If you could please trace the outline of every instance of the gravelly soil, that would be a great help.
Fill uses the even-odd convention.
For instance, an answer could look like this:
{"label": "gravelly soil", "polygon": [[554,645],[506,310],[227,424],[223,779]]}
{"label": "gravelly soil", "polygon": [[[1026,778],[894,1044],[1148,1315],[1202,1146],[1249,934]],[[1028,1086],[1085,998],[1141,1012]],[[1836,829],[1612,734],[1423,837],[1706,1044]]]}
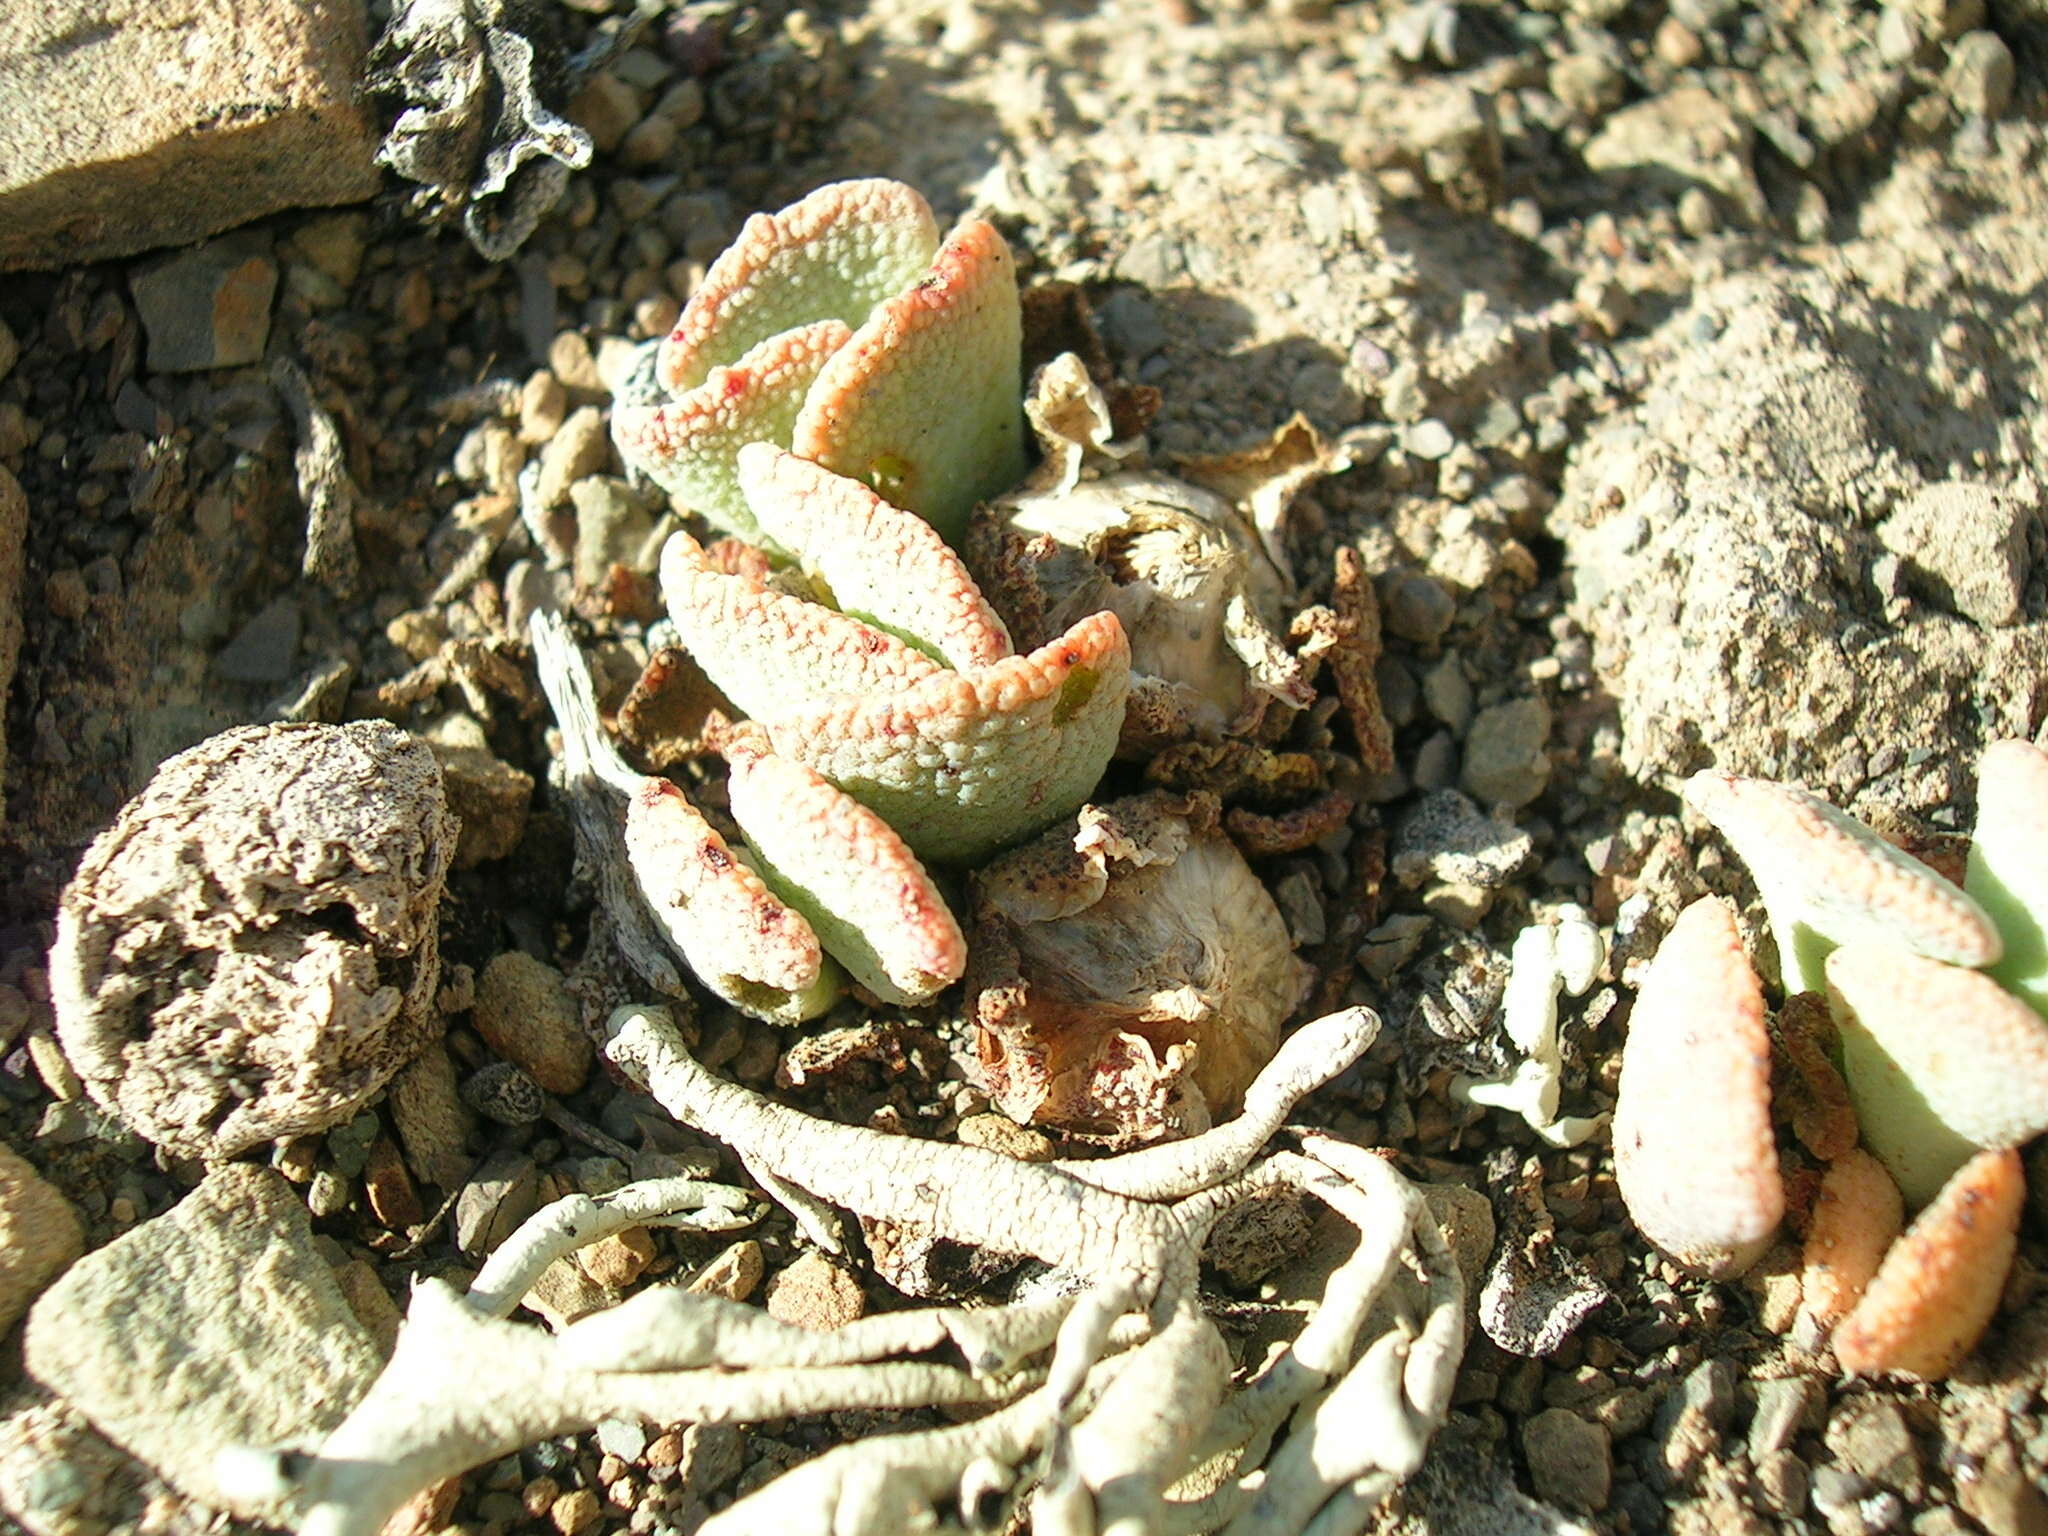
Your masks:
{"label": "gravelly soil", "polygon": [[[1981,1354],[1944,1388],[1841,1387],[1787,1341],[1784,1253],[1738,1284],[1683,1279],[1628,1228],[1603,1144],[1551,1152],[1511,1118],[1449,1102],[1445,1068],[1503,1061],[1492,1003],[1516,927],[1571,900],[1611,927],[1612,972],[1568,1017],[1571,1112],[1607,1108],[1633,979],[1681,901],[1706,888],[1750,897],[1739,867],[1677,813],[1676,779],[1704,765],[1787,778],[1940,832],[1968,827],[1976,750],[1991,738],[2035,734],[2048,711],[2048,408],[2048,21],[2025,2],[1550,4],[878,4],[731,8],[722,55],[656,32],[576,107],[601,153],[515,262],[495,267],[398,206],[270,221],[283,285],[269,345],[307,367],[367,499],[355,525],[366,580],[345,598],[304,577],[290,417],[259,370],[152,376],[121,265],[29,277],[0,296],[22,356],[0,380],[0,450],[32,506],[21,670],[7,706],[9,886],[0,902],[0,1132],[74,1198],[95,1244],[167,1208],[197,1175],[105,1126],[31,1040],[50,1028],[43,957],[58,893],[85,844],[168,753],[243,720],[383,716],[495,757],[467,759],[485,841],[452,880],[442,957],[474,972],[513,948],[571,970],[587,924],[520,632],[534,601],[557,600],[589,621],[601,672],[621,684],[646,652],[633,589],[588,578],[590,548],[623,555],[656,514],[615,478],[578,502],[585,552],[556,567],[513,513],[511,476],[600,385],[620,340],[657,334],[746,214],[848,174],[901,177],[941,212],[995,218],[1033,278],[1082,282],[1122,375],[1162,392],[1152,443],[1164,457],[1241,447],[1300,412],[1351,449],[1355,467],[1304,496],[1288,527],[1304,603],[1325,596],[1334,548],[1355,546],[1379,588],[1388,636],[1379,674],[1400,764],[1355,821],[1395,829],[1424,793],[1464,787],[1534,839],[1522,870],[1491,881],[1397,880],[1353,994],[1388,1016],[1371,1069],[1335,1085],[1316,1113],[1428,1176],[1505,1195],[1523,1158],[1538,1156],[1557,1241],[1610,1296],[1553,1351],[1525,1359],[1475,1334],[1452,1423],[1389,1530],[2012,1532],[2048,1530],[2041,1165],[2005,1310]],[[532,1486],[596,1492],[591,1529],[676,1530],[854,1423],[752,1431],[720,1487],[695,1487],[581,1441],[477,1473],[448,1517],[473,1530],[546,1529]],[[466,1262],[444,1231],[407,1257],[332,1146],[284,1154],[334,1261],[368,1258],[386,1291]],[[830,1079],[813,1103],[942,1135],[980,1104],[934,1050],[924,1080]],[[705,1052],[765,1082],[783,1045],[769,1031],[706,1012]],[[1340,856],[1267,868],[1320,923],[1337,915],[1350,872]],[[576,1185],[585,1150],[531,1132],[516,1149],[554,1189]],[[490,1061],[456,973],[451,1050],[465,1072]],[[702,115],[649,131],[654,103],[694,79]],[[594,1082],[570,1107],[617,1132],[613,1086]],[[658,1271],[709,1260],[707,1240],[662,1247]],[[771,1271],[800,1251],[786,1227],[764,1236]],[[541,784],[525,820],[510,765]],[[335,246],[360,252],[360,272],[331,276]]]}

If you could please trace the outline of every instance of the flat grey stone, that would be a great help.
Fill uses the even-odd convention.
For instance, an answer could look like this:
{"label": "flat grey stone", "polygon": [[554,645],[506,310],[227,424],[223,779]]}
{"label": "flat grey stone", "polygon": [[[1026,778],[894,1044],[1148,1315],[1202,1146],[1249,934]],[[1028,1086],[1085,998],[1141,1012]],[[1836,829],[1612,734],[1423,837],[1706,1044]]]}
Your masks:
{"label": "flat grey stone", "polygon": [[275,1446],[318,1437],[345,1416],[379,1369],[379,1356],[313,1246],[308,1214],[284,1179],[271,1169],[237,1164],[220,1167],[174,1208],[78,1261],[34,1304],[25,1328],[24,1355],[27,1372],[87,1417],[99,1430],[193,1498],[246,1517],[278,1522],[282,1512],[235,1497],[215,1479],[215,1457],[230,1445]]}

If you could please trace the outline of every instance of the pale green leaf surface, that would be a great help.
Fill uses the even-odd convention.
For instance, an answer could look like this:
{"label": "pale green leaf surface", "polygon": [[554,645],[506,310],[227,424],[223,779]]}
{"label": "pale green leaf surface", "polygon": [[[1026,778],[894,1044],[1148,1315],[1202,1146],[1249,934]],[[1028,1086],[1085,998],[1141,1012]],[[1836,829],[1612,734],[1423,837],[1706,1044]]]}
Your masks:
{"label": "pale green leaf surface", "polygon": [[2003,939],[2003,954],[1988,973],[2043,1015],[2048,1017],[2048,756],[2028,742],[2014,740],[1991,743],[1982,756],[1978,789],[1978,817],[1970,849],[1964,889],[1987,910]]}
{"label": "pale green leaf surface", "polygon": [[1117,742],[1130,675],[1129,646],[1114,615],[1103,613],[1084,618],[1058,640],[1028,655],[1012,657],[971,673],[941,672],[891,696],[873,691],[802,710],[768,708],[759,714],[778,753],[807,764],[883,817],[923,859],[974,861],[1036,832],[1077,808],[1099,781]]}
{"label": "pale green leaf surface", "polygon": [[957,556],[928,523],[881,498],[865,486],[763,442],[742,449],[737,460],[740,485],[761,529],[780,546],[796,553],[805,569],[823,580],[839,610],[906,638],[959,671],[986,665],[1013,654],[1008,633]]}
{"label": "pale green leaf surface", "polygon": [[749,217],[737,240],[714,263],[689,300],[659,355],[659,378],[678,394],[704,384],[712,369],[731,364],[776,334],[830,318],[858,328],[876,304],[919,279],[939,245],[939,230],[927,204],[915,190],[893,180],[869,179],[831,183],[775,214]]}
{"label": "pale green leaf surface", "polygon": [[804,766],[778,757],[743,754],[732,758],[729,785],[732,814],[744,831],[763,878],[791,905],[804,914],[824,947],[863,988],[884,1002],[912,1006],[924,1003],[962,975],[966,959],[965,939],[944,899],[907,845],[880,817]]}
{"label": "pale green leaf surface", "polygon": [[740,859],[673,783],[650,777],[629,801],[625,837],[628,855],[645,898],[673,945],[707,987],[743,1012],[778,1024],[794,1024],[825,1011],[842,991],[844,977],[826,956],[805,916],[789,907]]}
{"label": "pale green leaf surface", "polygon": [[617,404],[613,413],[613,436],[623,459],[647,473],[680,507],[695,511],[717,526],[752,543],[764,539],[735,476],[735,459],[742,447],[755,442],[788,443],[807,390],[831,356],[852,334],[842,321],[831,319],[788,330],[763,341],[732,366],[713,369],[700,385],[661,405]]}
{"label": "pale green leaf surface", "polygon": [[765,721],[778,713],[824,706],[843,695],[887,696],[944,673],[937,663],[917,650],[839,612],[710,567],[696,542],[680,532],[665,545],[661,561],[662,590],[681,640],[712,682],[746,714]]}
{"label": "pale green leaf surface", "polygon": [[968,221],[948,239],[921,282],[879,305],[813,382],[790,444],[796,454],[870,486],[888,500],[927,519],[950,543],[958,543],[974,505],[1011,487],[1025,472],[1020,306],[1012,258],[999,233],[983,221]]}

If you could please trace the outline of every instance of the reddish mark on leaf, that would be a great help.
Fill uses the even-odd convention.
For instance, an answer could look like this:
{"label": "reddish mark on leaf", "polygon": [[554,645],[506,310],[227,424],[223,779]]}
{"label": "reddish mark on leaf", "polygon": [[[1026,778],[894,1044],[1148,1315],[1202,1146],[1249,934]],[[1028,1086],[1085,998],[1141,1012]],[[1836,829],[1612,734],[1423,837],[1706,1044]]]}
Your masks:
{"label": "reddish mark on leaf", "polygon": [[731,867],[732,859],[729,853],[717,843],[706,841],[699,852],[704,863],[711,868],[721,872]]}
{"label": "reddish mark on leaf", "polygon": [[728,369],[723,387],[723,394],[728,401],[744,393],[750,383],[750,377],[744,372],[737,369]]}

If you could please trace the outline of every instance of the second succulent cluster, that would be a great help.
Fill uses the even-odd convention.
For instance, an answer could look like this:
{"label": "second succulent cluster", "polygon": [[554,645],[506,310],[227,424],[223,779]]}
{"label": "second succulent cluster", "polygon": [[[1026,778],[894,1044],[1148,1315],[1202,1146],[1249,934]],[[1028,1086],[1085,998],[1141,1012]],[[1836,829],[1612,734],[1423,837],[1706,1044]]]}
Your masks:
{"label": "second succulent cluster", "polygon": [[[1791,1205],[1803,1225],[1802,1324],[1850,1372],[1943,1376],[1973,1347],[1995,1311],[2015,1249],[2025,1186],[2019,1146],[2048,1128],[2048,942],[2048,754],[2023,741],[1990,746],[1981,763],[1978,820],[1968,853],[1944,874],[1803,789],[1715,772],[1694,776],[1685,798],[1725,836],[1754,874],[1776,943],[1786,997],[1771,1029],[1762,986],[1742,944],[1734,910],[1716,897],[1701,898],[1681,914],[1646,975],[1633,1013],[1615,1118],[1616,1163],[1624,1198],[1646,1236],[1680,1261],[1714,1275],[1738,1274],[1762,1256]],[[1804,1155],[1820,1166],[1816,1181],[1785,1179],[1773,1130],[1773,1048],[1782,1069],[1779,1104]]]}

